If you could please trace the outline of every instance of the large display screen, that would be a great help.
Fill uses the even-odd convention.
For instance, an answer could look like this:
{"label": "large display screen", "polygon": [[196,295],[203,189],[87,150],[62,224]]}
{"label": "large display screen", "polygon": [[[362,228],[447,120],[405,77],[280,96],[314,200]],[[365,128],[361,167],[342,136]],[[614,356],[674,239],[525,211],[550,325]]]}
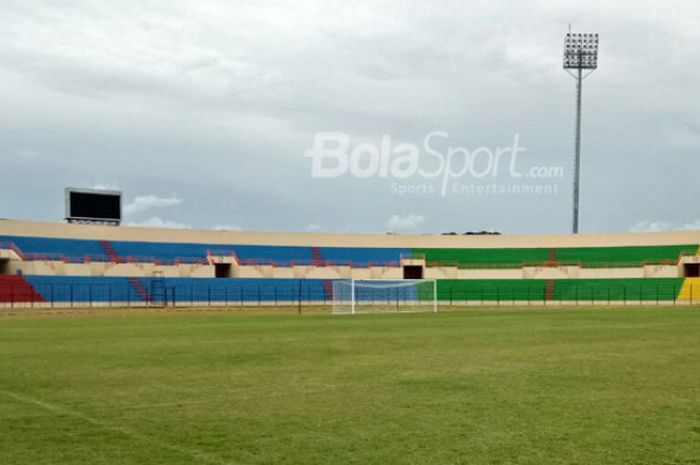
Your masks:
{"label": "large display screen", "polygon": [[82,190],[70,188],[66,190],[67,214],[67,219],[72,220],[91,220],[115,222],[119,223],[121,220],[121,193],[116,191]]}

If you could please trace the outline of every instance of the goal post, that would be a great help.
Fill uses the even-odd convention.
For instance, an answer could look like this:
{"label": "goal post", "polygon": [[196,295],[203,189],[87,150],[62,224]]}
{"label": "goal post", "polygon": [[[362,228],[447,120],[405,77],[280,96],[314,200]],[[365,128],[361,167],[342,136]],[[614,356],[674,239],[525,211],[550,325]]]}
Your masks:
{"label": "goal post", "polygon": [[332,287],[332,314],[340,314],[418,312],[437,312],[437,281],[430,279],[398,279],[394,280],[382,279],[348,279],[344,280],[334,280]]}

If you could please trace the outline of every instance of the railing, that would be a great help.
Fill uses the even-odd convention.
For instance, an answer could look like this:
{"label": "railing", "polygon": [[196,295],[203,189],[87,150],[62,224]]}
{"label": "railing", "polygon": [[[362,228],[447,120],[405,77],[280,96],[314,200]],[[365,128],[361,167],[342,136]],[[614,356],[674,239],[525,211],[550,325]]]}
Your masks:
{"label": "railing", "polygon": [[637,268],[650,265],[655,266],[676,266],[680,260],[664,259],[658,260],[630,261],[610,261],[600,262],[576,260],[568,261],[532,261],[501,263],[474,263],[454,261],[430,261],[426,262],[426,266],[431,267],[455,267],[461,269],[476,269],[474,270],[489,269],[501,270],[508,269],[520,269],[526,267],[556,268],[561,267],[600,268]]}
{"label": "railing", "polygon": [[[26,261],[57,261],[76,264],[89,263],[113,263],[117,264],[124,263],[152,263],[158,265],[209,264],[208,258],[200,257],[181,257],[165,259],[152,256],[139,256],[135,255],[115,257],[104,254],[89,254],[82,256],[70,256],[60,253],[24,253],[11,243],[0,243],[0,248],[10,248]],[[208,252],[208,257],[215,256],[234,256],[240,265],[249,266],[264,266],[283,267],[306,266],[331,267],[345,266],[355,268],[365,268],[374,266],[381,267],[400,267],[400,261],[370,261],[364,262],[348,260],[320,260],[308,259],[278,260],[263,258],[238,259],[233,251],[221,251],[213,250]]]}
{"label": "railing", "polygon": [[680,265],[680,263],[684,257],[693,256],[697,256],[698,252],[697,248],[693,249],[688,249],[681,251],[678,258],[676,263]]}
{"label": "railing", "polygon": [[[25,253],[15,251],[23,260],[32,261],[58,261],[66,263],[78,264],[101,263],[111,263],[118,264],[131,263],[135,264],[139,263],[152,263],[158,265],[198,264],[206,264],[208,259],[199,257],[181,257],[165,259],[159,258],[152,256],[133,256],[111,257],[107,255],[97,254],[89,254],[82,256],[70,256],[59,253]],[[0,244],[1,249],[3,244]]]}
{"label": "railing", "polygon": [[10,241],[3,241],[5,242],[0,242],[0,249],[7,249],[11,250],[21,258],[24,259],[25,255],[17,245]]}
{"label": "railing", "polygon": [[[5,284],[0,277],[0,308],[16,308],[39,307],[43,308],[88,307],[140,307],[164,304],[181,307],[263,306],[270,307],[328,305],[332,303],[332,293],[321,289],[302,287],[294,288],[282,285],[240,285],[232,281],[220,284],[174,286],[165,284],[164,296],[154,297],[147,282],[143,282],[147,297],[140,296],[138,290],[131,284],[38,283],[33,286]],[[469,288],[457,286],[439,286],[437,296],[441,307],[523,305],[700,305],[700,289],[686,288],[681,301],[678,296],[683,286],[679,284],[621,285],[610,284],[570,286],[550,289],[532,284],[521,286],[496,285],[486,286],[475,285]],[[416,296],[387,294],[387,302],[415,300]]]}
{"label": "railing", "polygon": [[116,263],[145,264],[153,263],[151,264],[159,265],[172,266],[182,264],[207,264],[208,262],[206,258],[198,257],[182,257],[163,259],[165,258],[159,258],[152,256],[126,256],[117,261],[112,261]]}
{"label": "railing", "polygon": [[[127,284],[71,283],[39,283],[32,286],[15,284],[5,284],[0,276],[0,308],[22,308],[35,307],[40,308],[131,307],[160,306],[164,304],[185,307],[203,307],[244,305],[275,306],[324,305],[331,303],[331,294],[321,289],[315,289],[302,286],[295,288],[288,286],[272,286],[225,284],[165,286],[164,296],[154,296],[148,282],[143,282],[136,278]],[[142,283],[144,291],[139,291],[139,287],[134,283]]]}

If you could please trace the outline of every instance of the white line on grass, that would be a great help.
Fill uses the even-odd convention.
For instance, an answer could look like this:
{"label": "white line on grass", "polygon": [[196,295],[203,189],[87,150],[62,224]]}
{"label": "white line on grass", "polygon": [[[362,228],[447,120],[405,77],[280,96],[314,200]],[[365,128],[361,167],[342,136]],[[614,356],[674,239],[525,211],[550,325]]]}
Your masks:
{"label": "white line on grass", "polygon": [[96,419],[82,413],[64,407],[10,391],[0,389],[0,393],[17,401],[37,406],[52,413],[69,416],[80,420],[108,431],[112,431],[142,442],[153,444],[162,448],[182,454],[201,462],[217,465],[229,465],[230,463],[217,456],[198,450],[171,444],[154,437],[136,432],[120,426],[112,425],[102,420]]}

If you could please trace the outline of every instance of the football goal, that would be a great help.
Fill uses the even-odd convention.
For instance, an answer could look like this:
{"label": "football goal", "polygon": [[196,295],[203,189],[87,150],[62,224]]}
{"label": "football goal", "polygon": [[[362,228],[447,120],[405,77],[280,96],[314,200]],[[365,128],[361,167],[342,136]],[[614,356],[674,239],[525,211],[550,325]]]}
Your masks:
{"label": "football goal", "polygon": [[333,314],[346,314],[400,312],[437,312],[437,288],[436,281],[426,279],[414,280],[353,279],[333,281],[332,310]]}

